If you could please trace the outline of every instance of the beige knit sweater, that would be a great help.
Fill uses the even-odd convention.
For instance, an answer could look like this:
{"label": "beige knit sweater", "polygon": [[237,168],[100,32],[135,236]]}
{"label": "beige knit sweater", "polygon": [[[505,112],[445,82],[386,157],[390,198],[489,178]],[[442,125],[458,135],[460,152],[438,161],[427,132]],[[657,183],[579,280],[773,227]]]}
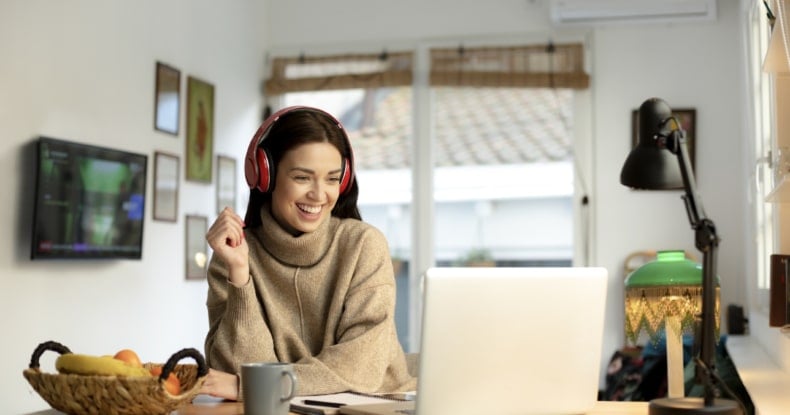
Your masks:
{"label": "beige knit sweater", "polygon": [[331,218],[313,232],[294,237],[281,228],[270,214],[268,208],[263,208],[261,227],[244,230],[250,250],[250,282],[241,288],[227,282],[228,269],[214,256],[209,266],[207,303],[209,328],[205,343],[205,353],[209,367],[239,375],[241,363],[272,361],[293,362],[298,382],[297,395],[310,395],[345,391],[376,392],[416,390],[416,379],[408,374],[404,353],[398,341],[394,322],[395,282],[386,238],[375,228],[359,220]]}

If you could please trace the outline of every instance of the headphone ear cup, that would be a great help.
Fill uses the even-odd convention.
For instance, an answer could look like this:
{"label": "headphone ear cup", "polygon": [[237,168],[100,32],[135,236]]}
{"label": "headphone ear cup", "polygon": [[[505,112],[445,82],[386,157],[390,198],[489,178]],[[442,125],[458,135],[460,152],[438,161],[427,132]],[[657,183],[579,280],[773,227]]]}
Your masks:
{"label": "headphone ear cup", "polygon": [[347,158],[343,158],[343,166],[341,174],[339,192],[341,195],[346,193],[350,188],[352,183],[353,177],[353,172],[351,168],[349,160]]}
{"label": "headphone ear cup", "polygon": [[256,149],[256,161],[259,171],[259,175],[257,185],[258,190],[265,193],[272,190],[275,172],[274,171],[274,165],[268,152],[261,148]]}

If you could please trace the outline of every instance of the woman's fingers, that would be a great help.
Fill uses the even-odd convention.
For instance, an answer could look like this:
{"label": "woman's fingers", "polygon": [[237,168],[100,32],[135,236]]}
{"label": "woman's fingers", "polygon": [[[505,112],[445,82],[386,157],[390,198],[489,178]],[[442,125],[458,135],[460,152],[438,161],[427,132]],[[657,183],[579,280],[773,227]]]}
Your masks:
{"label": "woman's fingers", "polygon": [[201,387],[200,393],[231,400],[238,400],[238,377],[235,375],[213,369],[209,369],[209,372],[205,378],[203,385]]}
{"label": "woman's fingers", "polygon": [[244,227],[243,220],[229,208],[225,208],[218,216],[207,232],[205,237],[209,245],[216,255],[231,268],[231,274],[237,274],[247,276],[249,249],[245,240]]}
{"label": "woman's fingers", "polygon": [[206,239],[213,250],[221,249],[223,245],[233,247],[238,247],[241,243],[244,237],[244,224],[242,219],[229,208],[226,207],[220,214],[207,232]]}

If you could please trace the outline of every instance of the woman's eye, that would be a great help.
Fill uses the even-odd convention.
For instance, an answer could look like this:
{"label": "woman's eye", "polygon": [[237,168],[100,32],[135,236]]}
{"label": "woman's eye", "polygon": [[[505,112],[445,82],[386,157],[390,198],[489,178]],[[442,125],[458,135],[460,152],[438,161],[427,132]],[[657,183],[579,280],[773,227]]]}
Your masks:
{"label": "woman's eye", "polygon": [[336,183],[340,182],[340,177],[331,177],[327,180],[332,183]]}
{"label": "woman's eye", "polygon": [[310,178],[307,176],[294,176],[294,180],[301,182],[308,181]]}

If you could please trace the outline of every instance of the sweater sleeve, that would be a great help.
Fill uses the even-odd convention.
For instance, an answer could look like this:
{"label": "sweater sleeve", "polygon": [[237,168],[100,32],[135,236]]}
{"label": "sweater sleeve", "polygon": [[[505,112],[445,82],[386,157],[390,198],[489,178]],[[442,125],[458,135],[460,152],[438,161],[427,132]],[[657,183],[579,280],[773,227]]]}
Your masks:
{"label": "sweater sleeve", "polygon": [[209,329],[205,342],[205,351],[208,366],[225,372],[238,374],[242,363],[248,362],[277,361],[271,333],[265,319],[255,291],[255,287],[251,280],[244,286],[238,287],[228,282],[228,270],[222,262],[213,257],[209,266],[208,275],[209,290],[207,297],[207,306],[209,322]]}
{"label": "sweater sleeve", "polygon": [[343,308],[335,334],[336,340],[334,344],[324,347],[317,356],[301,358],[294,366],[300,383],[298,393],[302,395],[333,393],[343,391],[374,392],[390,392],[416,389],[416,380],[408,372],[403,351],[398,340],[394,321],[395,303],[395,282],[386,239],[378,231],[367,232],[360,242],[359,255],[348,290],[344,295]]}

